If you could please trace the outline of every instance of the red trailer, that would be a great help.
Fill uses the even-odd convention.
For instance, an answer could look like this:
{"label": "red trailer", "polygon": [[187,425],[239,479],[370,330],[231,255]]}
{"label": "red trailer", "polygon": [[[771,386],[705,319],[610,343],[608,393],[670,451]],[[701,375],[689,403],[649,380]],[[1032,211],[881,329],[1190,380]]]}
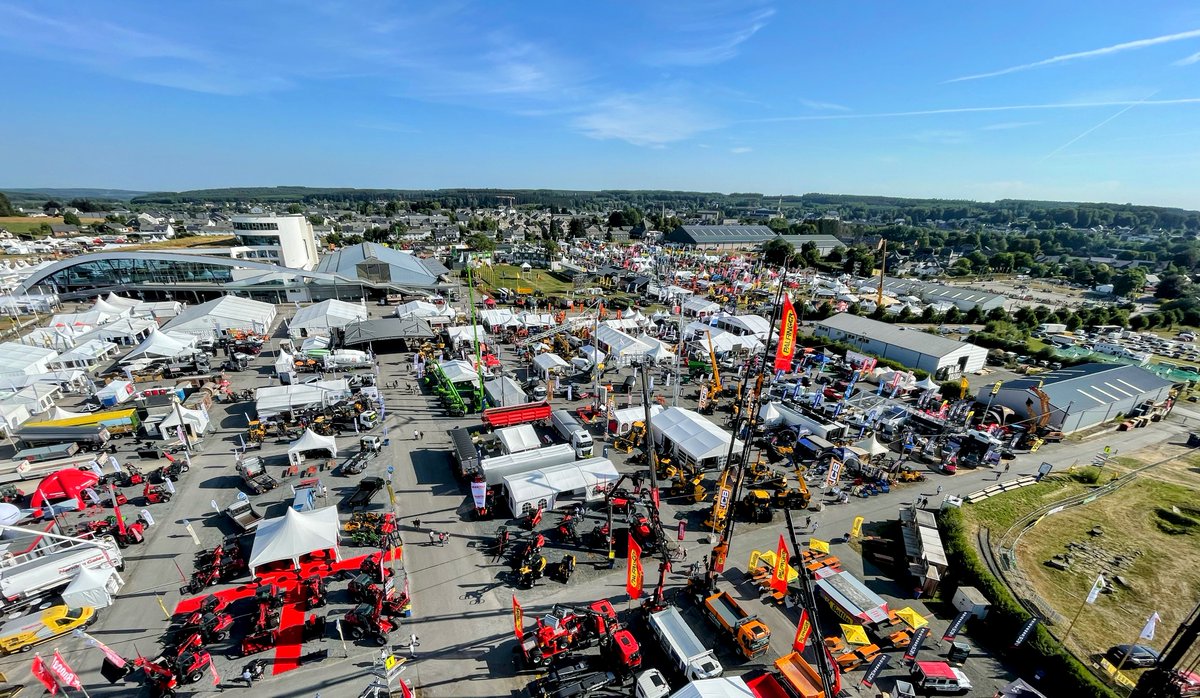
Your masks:
{"label": "red trailer", "polygon": [[506,407],[500,407],[488,409],[483,412],[483,421],[493,429],[529,423],[538,422],[548,424],[551,417],[552,409],[551,405],[544,401]]}

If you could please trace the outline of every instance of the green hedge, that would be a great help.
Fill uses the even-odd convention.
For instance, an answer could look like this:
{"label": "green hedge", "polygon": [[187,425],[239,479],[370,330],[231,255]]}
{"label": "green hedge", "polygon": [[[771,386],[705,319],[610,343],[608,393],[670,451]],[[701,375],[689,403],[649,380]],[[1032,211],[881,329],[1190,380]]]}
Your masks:
{"label": "green hedge", "polygon": [[1029,681],[1038,669],[1044,672],[1044,678],[1036,683],[1036,687],[1048,696],[1069,696],[1081,698],[1118,698],[1116,694],[1077,660],[1040,624],[1021,647],[1014,649],[1010,646],[1022,626],[1031,616],[1016,600],[1002,582],[989,571],[974,548],[965,526],[961,509],[949,507],[939,512],[938,518],[945,541],[951,579],[943,578],[943,583],[974,586],[988,598],[992,605],[985,619],[971,621],[972,637],[986,645],[1008,665],[1015,668]]}

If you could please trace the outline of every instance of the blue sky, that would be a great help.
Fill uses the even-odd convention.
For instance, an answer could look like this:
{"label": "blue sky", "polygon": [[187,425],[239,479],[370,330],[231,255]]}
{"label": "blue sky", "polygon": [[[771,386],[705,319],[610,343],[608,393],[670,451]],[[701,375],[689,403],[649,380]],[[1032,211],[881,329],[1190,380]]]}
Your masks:
{"label": "blue sky", "polygon": [[0,2],[0,53],[9,98],[0,110],[4,139],[0,186],[86,186],[158,190],[229,186],[658,188],[776,193],[822,192],[990,199],[1009,197],[1200,206],[1200,3],[1059,0],[1040,3],[679,1],[589,3],[347,0],[225,2]]}

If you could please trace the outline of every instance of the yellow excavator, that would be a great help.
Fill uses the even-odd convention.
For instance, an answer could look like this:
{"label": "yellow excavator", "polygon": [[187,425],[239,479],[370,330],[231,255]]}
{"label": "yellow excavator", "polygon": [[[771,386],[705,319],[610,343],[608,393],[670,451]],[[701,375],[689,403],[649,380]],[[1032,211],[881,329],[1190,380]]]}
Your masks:
{"label": "yellow excavator", "polygon": [[640,447],[644,442],[646,435],[646,430],[645,423],[639,420],[634,422],[631,426],[631,430],[625,435],[616,439],[613,443],[613,448],[619,452],[626,453],[630,453],[636,448]]}
{"label": "yellow excavator", "polygon": [[659,458],[658,476],[661,486],[670,497],[687,497],[691,503],[701,503],[707,496],[707,491],[704,485],[704,477],[693,468],[673,463],[669,458]]}
{"label": "yellow excavator", "polygon": [[258,420],[250,420],[246,433],[246,441],[249,443],[256,443],[261,442],[265,439],[266,431],[262,423]]}

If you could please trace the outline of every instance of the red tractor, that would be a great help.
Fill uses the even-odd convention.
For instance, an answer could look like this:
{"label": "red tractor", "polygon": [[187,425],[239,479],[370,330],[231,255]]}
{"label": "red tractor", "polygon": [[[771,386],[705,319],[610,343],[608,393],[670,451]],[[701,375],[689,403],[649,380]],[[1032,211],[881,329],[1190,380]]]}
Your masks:
{"label": "red tractor", "polygon": [[163,486],[159,485],[151,485],[149,481],[146,481],[143,490],[143,497],[147,505],[169,502],[172,497],[172,493]]}
{"label": "red tractor", "polygon": [[304,601],[306,611],[325,606],[327,593],[324,578],[319,575],[312,575],[302,580],[299,587],[299,590]]}
{"label": "red tractor", "polygon": [[244,656],[267,650],[276,645],[279,628],[283,596],[281,590],[273,584],[259,587],[254,598],[256,609],[250,616],[255,619],[251,629],[243,639],[241,645],[241,652]]}
{"label": "red tractor", "polygon": [[364,639],[376,646],[383,646],[387,644],[391,632],[396,629],[396,624],[389,615],[384,612],[385,606],[382,599],[373,604],[365,603],[360,604],[343,616],[342,623],[345,633],[355,640]]}
{"label": "red tractor", "polygon": [[209,653],[203,649],[199,635],[192,635],[173,651],[169,650],[157,659],[149,660],[141,656],[134,660],[134,666],[143,670],[152,695],[158,697],[175,696],[179,686],[200,681],[212,661]]}

